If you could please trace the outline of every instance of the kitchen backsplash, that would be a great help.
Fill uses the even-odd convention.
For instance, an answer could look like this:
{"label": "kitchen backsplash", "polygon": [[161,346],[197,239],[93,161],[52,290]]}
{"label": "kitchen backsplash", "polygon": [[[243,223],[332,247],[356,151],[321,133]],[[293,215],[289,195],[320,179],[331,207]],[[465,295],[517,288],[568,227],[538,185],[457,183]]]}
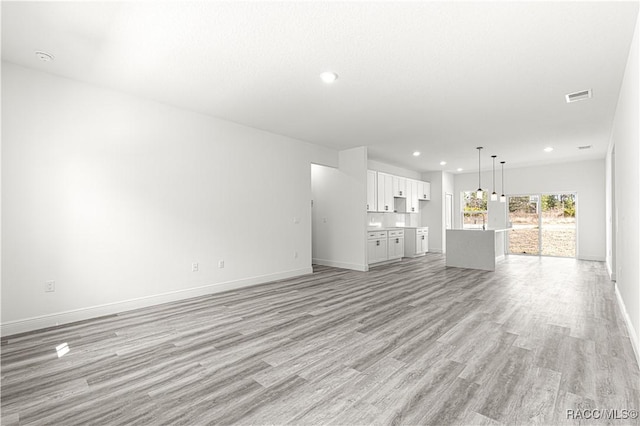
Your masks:
{"label": "kitchen backsplash", "polygon": [[370,227],[380,227],[384,228],[395,227],[414,227],[423,226],[419,222],[420,216],[419,214],[399,213],[368,213],[367,224]]}

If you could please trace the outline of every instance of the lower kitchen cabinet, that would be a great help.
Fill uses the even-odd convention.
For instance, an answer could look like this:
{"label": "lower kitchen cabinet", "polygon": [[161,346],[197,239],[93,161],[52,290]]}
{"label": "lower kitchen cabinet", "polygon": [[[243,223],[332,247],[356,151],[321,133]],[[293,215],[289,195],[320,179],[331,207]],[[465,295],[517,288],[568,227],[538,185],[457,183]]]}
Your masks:
{"label": "lower kitchen cabinet", "polygon": [[368,260],[368,264],[371,264],[388,260],[388,231],[369,231],[368,234],[367,246]]}
{"label": "lower kitchen cabinet", "polygon": [[399,259],[404,257],[405,246],[404,237],[404,230],[396,230],[392,231],[388,231],[388,260]]}
{"label": "lower kitchen cabinet", "polygon": [[428,251],[428,227],[423,227],[419,228],[405,228],[404,232],[405,240],[405,257],[413,257],[423,255]]}

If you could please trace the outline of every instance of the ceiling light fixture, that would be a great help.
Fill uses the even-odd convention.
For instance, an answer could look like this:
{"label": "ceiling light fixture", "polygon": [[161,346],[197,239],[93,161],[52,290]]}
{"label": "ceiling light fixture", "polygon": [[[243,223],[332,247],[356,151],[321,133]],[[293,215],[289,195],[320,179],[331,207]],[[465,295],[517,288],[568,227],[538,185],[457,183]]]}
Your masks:
{"label": "ceiling light fixture", "polygon": [[421,155],[422,154],[418,151],[414,151],[416,152],[413,152],[413,156],[414,156],[416,157]]}
{"label": "ceiling light fixture", "polygon": [[441,161],[439,164],[442,166],[446,165],[448,163],[445,161]]}
{"label": "ceiling light fixture", "polygon": [[543,149],[545,150],[544,151],[548,153],[553,151],[555,149],[552,147],[547,147]]}
{"label": "ceiling light fixture", "polygon": [[497,156],[495,155],[491,155],[493,163],[492,167],[493,173],[493,191],[491,194],[491,201],[497,201],[498,197],[497,193],[495,191],[495,160]]}
{"label": "ceiling light fixture", "polygon": [[500,197],[500,202],[505,203],[506,201],[506,197],[504,191],[504,167],[505,161],[501,161],[500,163],[502,168],[502,194]]}
{"label": "ceiling light fixture", "polygon": [[482,198],[483,194],[483,191],[481,187],[481,151],[484,147],[475,147],[478,151],[478,161],[479,165],[478,170],[478,179],[479,183],[477,191],[477,198]]}
{"label": "ceiling light fixture", "polygon": [[463,171],[463,168],[457,168],[457,172],[459,172]]}
{"label": "ceiling light fixture", "polygon": [[328,71],[327,71],[320,74],[320,77],[322,81],[328,84],[330,84],[337,80],[338,76],[336,73]]}
{"label": "ceiling light fixture", "polygon": [[41,51],[36,51],[35,54],[37,58],[44,62],[51,62],[54,60],[54,56],[48,53]]}

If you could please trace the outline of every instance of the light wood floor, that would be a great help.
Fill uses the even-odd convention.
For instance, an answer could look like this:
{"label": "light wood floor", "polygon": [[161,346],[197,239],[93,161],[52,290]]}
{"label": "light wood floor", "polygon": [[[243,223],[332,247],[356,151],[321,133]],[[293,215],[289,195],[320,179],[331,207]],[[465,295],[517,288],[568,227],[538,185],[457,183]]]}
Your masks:
{"label": "light wood floor", "polygon": [[[567,420],[567,410],[592,409],[640,410],[640,375],[613,291],[602,264],[565,259],[512,256],[500,264],[495,273],[444,267],[444,256],[430,253],[425,257],[376,268],[367,273],[320,267],[312,275],[106,317],[49,330],[2,339],[2,424],[251,424],[637,424],[637,420],[579,421]],[[58,360],[54,347],[66,341],[71,351]]]}

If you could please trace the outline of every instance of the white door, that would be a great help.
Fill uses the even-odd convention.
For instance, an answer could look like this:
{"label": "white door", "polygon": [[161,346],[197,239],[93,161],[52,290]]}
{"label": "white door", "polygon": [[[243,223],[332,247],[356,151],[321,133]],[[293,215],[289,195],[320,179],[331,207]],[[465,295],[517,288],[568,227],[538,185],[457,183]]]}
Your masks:
{"label": "white door", "polygon": [[446,199],[445,206],[446,229],[452,229],[453,221],[453,194],[447,193],[445,195]]}

